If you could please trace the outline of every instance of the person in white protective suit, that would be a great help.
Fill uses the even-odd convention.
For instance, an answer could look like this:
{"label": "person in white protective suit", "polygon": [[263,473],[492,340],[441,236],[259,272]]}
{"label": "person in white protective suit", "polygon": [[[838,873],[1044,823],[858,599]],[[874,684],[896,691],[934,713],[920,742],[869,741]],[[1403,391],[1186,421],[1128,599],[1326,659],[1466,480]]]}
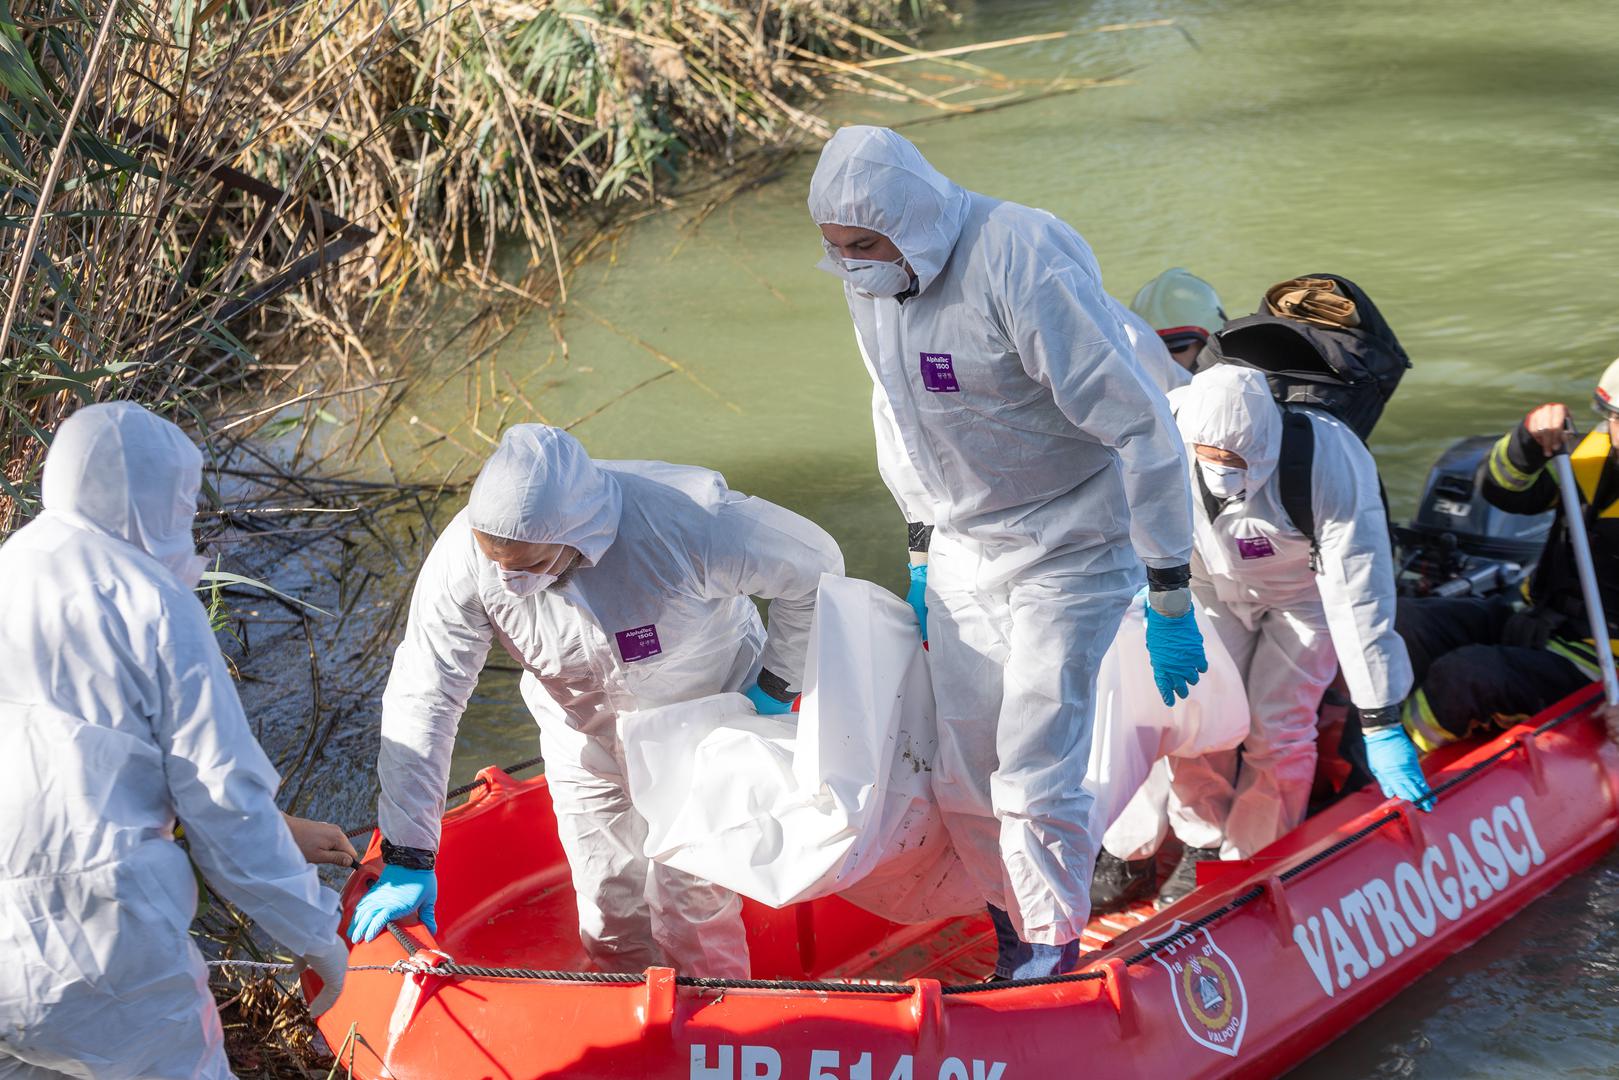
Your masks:
{"label": "person in white protective suit", "polygon": [[886,128],[852,127],[838,131],[822,151],[807,200],[828,254],[821,267],[842,278],[859,348],[873,380],[879,470],[906,516],[912,551],[911,599],[929,643],[940,740],[933,786],[952,838],[991,911],[1000,944],[997,977],[1038,977],[1072,966],[1088,916],[1090,875],[1100,840],[1087,825],[1092,798],[1082,785],[1090,748],[1096,670],[1145,571],[1150,590],[1148,641],[1156,682],[1167,703],[1206,667],[1187,588],[1192,526],[1183,452],[1163,395],[1141,369],[1086,242],[1051,214],[971,193],[937,173],[910,142]]}
{"label": "person in white protective suit", "polygon": [[[1400,706],[1411,687],[1411,667],[1404,642],[1394,629],[1396,595],[1389,534],[1374,459],[1352,430],[1325,412],[1298,405],[1313,427],[1311,487],[1318,550],[1290,521],[1282,505],[1277,471],[1283,413],[1258,370],[1223,363],[1196,375],[1189,386],[1170,396],[1182,436],[1193,456],[1196,536],[1191,578],[1194,595],[1245,678],[1252,725],[1240,753],[1169,759],[1169,816],[1187,851],[1158,897],[1166,905],[1192,891],[1196,862],[1212,858],[1247,859],[1303,821],[1315,772],[1317,712],[1324,692],[1341,666],[1352,700],[1373,727],[1387,727],[1392,749],[1372,765],[1385,794],[1425,804],[1430,796],[1411,743],[1398,724]],[[1130,862],[1151,866],[1150,851],[1131,850],[1103,856]]]}
{"label": "person in white protective suit", "polygon": [[[190,532],[201,480],[201,454],[177,427],[131,403],[85,406],[59,426],[43,469],[43,512],[0,547],[0,577],[8,586],[0,617],[0,969],[0,1078],[221,1078],[231,1076],[204,962],[188,933],[198,898],[192,862],[212,887],[312,968],[326,984],[310,1011],[323,1012],[342,987],[348,950],[337,934],[339,904],[301,854],[274,800],[279,779],[251,733],[204,609],[192,591],[203,568]],[[183,823],[191,858],[174,840],[177,819]]]}
{"label": "person in white protective suit", "polygon": [[[556,428],[530,423],[509,429],[474,484],[469,504],[440,535],[421,570],[383,701],[379,812],[385,866],[380,881],[358,905],[349,935],[370,939],[391,920],[416,912],[436,932],[434,864],[456,729],[491,645],[497,639],[522,667],[521,692],[539,724],[548,782],[577,898],[581,940],[589,958],[607,972],[632,972],[667,963],[704,977],[747,977],[748,953],[736,894],[644,857],[647,824],[632,807],[616,725],[619,714],[726,692],[745,692],[761,713],[786,713],[802,675],[817,586],[822,573],[842,574],[842,555],[825,531],[785,508],[729,490],[715,471],[658,462],[592,461],[576,438]],[[750,596],[770,600],[768,635]]]}
{"label": "person in white protective suit", "polygon": [[1107,300],[1110,308],[1119,321],[1131,345],[1132,353],[1140,367],[1154,385],[1165,394],[1188,383],[1192,377],[1189,368],[1179,363],[1166,341],[1136,312],[1109,296]]}

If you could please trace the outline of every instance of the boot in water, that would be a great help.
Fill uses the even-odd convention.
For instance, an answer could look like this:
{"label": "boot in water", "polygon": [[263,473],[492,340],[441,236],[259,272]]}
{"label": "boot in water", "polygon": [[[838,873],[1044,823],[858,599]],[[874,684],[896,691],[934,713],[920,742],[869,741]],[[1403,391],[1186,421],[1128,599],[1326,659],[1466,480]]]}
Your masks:
{"label": "boot in water", "polygon": [[1156,910],[1161,911],[1189,895],[1196,887],[1196,867],[1199,862],[1219,859],[1219,848],[1187,848],[1183,851],[1180,860],[1159,891],[1155,903]]}
{"label": "boot in water", "polygon": [[1100,852],[1091,883],[1090,895],[1093,915],[1105,914],[1123,909],[1153,896],[1157,883],[1157,854],[1138,860],[1122,860],[1110,854],[1105,849]]}

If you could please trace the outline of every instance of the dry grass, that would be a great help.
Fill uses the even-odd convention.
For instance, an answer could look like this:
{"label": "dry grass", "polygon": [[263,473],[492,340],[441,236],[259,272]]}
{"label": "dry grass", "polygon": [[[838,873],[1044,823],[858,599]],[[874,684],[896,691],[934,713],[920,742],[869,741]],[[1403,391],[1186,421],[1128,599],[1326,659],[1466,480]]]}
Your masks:
{"label": "dry grass", "polygon": [[725,162],[749,147],[824,128],[797,104],[831,63],[848,66],[880,33],[937,9],[940,0],[448,0],[416,4],[369,0],[199,0],[157,5],[147,0],[34,0],[14,8],[0,0],[0,264],[6,303],[0,350],[0,537],[33,513],[47,433],[73,408],[90,401],[133,397],[199,425],[246,384],[272,394],[315,358],[323,387],[383,378],[366,338],[418,292],[412,286],[464,265],[485,279],[498,239],[516,233],[563,288],[559,219],[598,220],[624,204],[658,205],[663,187],[689,157]]}

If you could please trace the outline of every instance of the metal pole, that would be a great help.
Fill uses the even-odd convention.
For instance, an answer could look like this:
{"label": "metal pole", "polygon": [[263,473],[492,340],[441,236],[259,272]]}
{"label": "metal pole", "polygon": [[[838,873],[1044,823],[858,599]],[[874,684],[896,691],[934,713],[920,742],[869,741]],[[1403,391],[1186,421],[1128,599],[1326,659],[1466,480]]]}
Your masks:
{"label": "metal pole", "polygon": [[1600,669],[1606,702],[1610,705],[1619,704],[1619,680],[1616,676],[1607,622],[1598,590],[1579,491],[1568,454],[1561,452],[1553,456],[1551,463],[1556,473],[1593,641]]}

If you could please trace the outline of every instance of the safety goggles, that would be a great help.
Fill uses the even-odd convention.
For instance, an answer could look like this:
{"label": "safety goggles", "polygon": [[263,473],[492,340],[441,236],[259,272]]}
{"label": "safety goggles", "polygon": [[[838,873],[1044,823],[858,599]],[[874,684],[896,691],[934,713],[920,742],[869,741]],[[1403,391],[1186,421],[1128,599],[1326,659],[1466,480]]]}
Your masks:
{"label": "safety goggles", "polygon": [[1188,348],[1199,350],[1207,344],[1208,334],[1199,329],[1176,328],[1168,331],[1161,331],[1159,335],[1167,350],[1172,353],[1176,353]]}

